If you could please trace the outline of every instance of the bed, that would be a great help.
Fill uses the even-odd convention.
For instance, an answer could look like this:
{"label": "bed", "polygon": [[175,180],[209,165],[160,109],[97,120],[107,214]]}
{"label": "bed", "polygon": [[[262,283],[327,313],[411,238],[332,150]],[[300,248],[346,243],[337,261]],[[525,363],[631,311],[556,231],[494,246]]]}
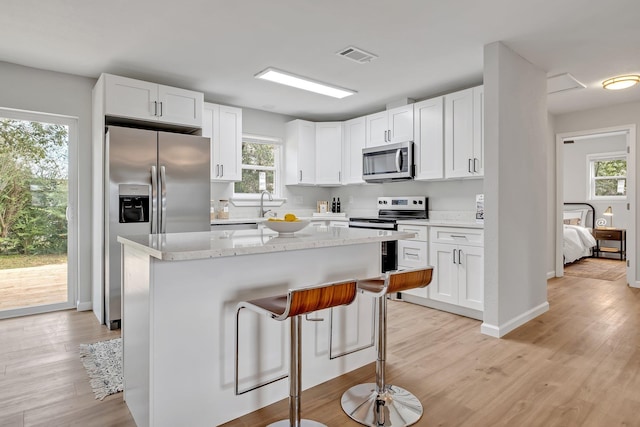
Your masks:
{"label": "bed", "polygon": [[596,241],[592,234],[595,222],[594,214],[595,210],[593,206],[587,203],[564,203],[563,218],[563,246],[564,264],[572,263],[578,260],[592,255],[592,250],[596,245]]}

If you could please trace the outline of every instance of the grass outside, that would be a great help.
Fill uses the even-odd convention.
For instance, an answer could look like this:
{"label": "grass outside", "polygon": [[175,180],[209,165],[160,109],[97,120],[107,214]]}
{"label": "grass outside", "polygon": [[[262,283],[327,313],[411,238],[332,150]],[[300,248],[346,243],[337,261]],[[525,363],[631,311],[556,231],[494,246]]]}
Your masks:
{"label": "grass outside", "polygon": [[45,255],[0,255],[0,270],[19,268],[37,267],[38,266],[67,263],[67,254],[49,254]]}

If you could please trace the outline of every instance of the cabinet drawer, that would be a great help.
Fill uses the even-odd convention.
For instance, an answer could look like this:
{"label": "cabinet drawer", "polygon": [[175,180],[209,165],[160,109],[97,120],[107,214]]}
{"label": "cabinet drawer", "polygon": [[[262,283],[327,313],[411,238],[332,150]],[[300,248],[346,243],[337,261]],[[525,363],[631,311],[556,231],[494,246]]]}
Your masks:
{"label": "cabinet drawer", "polygon": [[411,232],[416,233],[416,237],[412,239],[407,240],[413,240],[427,242],[428,238],[427,226],[419,225],[407,225],[399,224],[398,227],[398,231],[407,232]]}
{"label": "cabinet drawer", "polygon": [[453,227],[431,227],[430,236],[430,242],[435,243],[462,244],[472,246],[483,246],[484,242],[484,230],[482,229],[463,228]]}
{"label": "cabinet drawer", "polygon": [[618,241],[622,240],[622,230],[614,230],[598,229],[594,229],[594,235],[595,239],[602,240],[611,240]]}
{"label": "cabinet drawer", "polygon": [[397,263],[399,268],[403,267],[408,268],[415,268],[426,267],[428,264],[428,253],[427,242],[416,241],[412,240],[399,240],[397,247]]}

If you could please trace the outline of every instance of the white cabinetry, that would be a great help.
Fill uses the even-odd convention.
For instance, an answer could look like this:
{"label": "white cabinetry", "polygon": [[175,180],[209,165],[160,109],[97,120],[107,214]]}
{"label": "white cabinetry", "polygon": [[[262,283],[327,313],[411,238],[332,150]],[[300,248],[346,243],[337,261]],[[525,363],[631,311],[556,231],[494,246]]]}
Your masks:
{"label": "white cabinetry", "polygon": [[242,110],[238,108],[208,103],[204,103],[203,113],[202,136],[211,138],[211,181],[242,181],[242,176],[241,162],[242,160]]}
{"label": "white cabinetry", "polygon": [[408,141],[413,141],[413,126],[414,114],[413,103],[407,105],[398,107],[378,113],[366,116],[366,146],[369,147],[382,145],[392,143]]}
{"label": "white cabinetry", "polygon": [[320,185],[341,185],[342,161],[342,140],[343,122],[322,122],[315,124],[315,167],[316,173],[315,180],[315,184]]}
{"label": "white cabinetry", "polygon": [[[398,269],[424,268],[428,266],[428,234],[426,225],[410,225],[400,224],[397,231],[408,232],[412,232],[416,234],[415,238],[407,240],[399,240],[397,247],[397,259]],[[424,298],[428,297],[428,287],[404,291],[403,294],[408,294]]]}
{"label": "white cabinetry", "polygon": [[311,185],[315,184],[315,139],[316,135],[315,130],[315,123],[302,120],[294,120],[286,124],[285,172],[285,181],[286,185]]}
{"label": "white cabinetry", "polygon": [[432,227],[430,231],[429,258],[434,266],[434,272],[431,284],[428,287],[428,294],[430,299],[479,311],[483,311],[484,283],[484,260],[483,239],[484,233],[482,229],[439,227]]}
{"label": "white cabinetry", "polygon": [[484,169],[483,162],[483,85],[450,94],[445,96],[445,112],[444,117],[445,129],[444,133],[445,147],[445,178],[482,177]]}
{"label": "white cabinetry", "polygon": [[361,117],[344,122],[343,139],[343,157],[342,184],[359,184],[364,183],[362,176],[362,150],[366,144],[366,117]]}
{"label": "white cabinetry", "polygon": [[105,81],[105,115],[129,119],[151,121],[200,128],[202,123],[202,114],[204,98],[202,93],[113,75],[103,74]]}
{"label": "white cabinetry", "polygon": [[415,103],[414,106],[414,135],[415,139],[414,150],[414,154],[416,169],[415,180],[444,179],[444,98],[443,96]]}

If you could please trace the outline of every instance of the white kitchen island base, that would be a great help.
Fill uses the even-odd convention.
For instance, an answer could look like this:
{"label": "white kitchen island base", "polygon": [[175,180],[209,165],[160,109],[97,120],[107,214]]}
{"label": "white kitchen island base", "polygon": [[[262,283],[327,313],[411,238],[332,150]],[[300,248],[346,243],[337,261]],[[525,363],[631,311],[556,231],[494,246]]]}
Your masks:
{"label": "white kitchen island base", "polygon": [[[325,229],[324,233],[338,233],[343,242],[331,247],[325,240],[319,247],[310,243],[313,237],[325,237],[322,230],[309,231],[309,249],[297,249],[305,246],[301,238],[281,239],[257,230],[270,245],[260,245],[259,253],[235,244],[236,256],[224,256],[230,251],[178,249],[184,242],[175,242],[173,253],[164,250],[172,246],[171,235],[119,238],[123,245],[123,324],[125,400],[138,426],[212,426],[221,424],[287,397],[288,381],[282,380],[239,396],[234,393],[234,369],[235,315],[237,302],[283,293],[289,289],[346,279],[377,276],[380,270],[380,240],[397,240],[390,235],[365,243],[353,237],[377,234],[373,230]],[[244,310],[240,318],[240,352],[239,371],[242,389],[286,373],[288,368],[288,323],[276,321]],[[329,358],[329,309],[312,315],[325,321],[303,321],[302,382],[306,389],[374,361],[375,349],[371,347],[333,360]],[[332,354],[352,350],[372,343],[372,298],[359,294],[357,301],[350,306],[333,310]],[[211,240],[220,239],[220,233],[211,233]]]}

